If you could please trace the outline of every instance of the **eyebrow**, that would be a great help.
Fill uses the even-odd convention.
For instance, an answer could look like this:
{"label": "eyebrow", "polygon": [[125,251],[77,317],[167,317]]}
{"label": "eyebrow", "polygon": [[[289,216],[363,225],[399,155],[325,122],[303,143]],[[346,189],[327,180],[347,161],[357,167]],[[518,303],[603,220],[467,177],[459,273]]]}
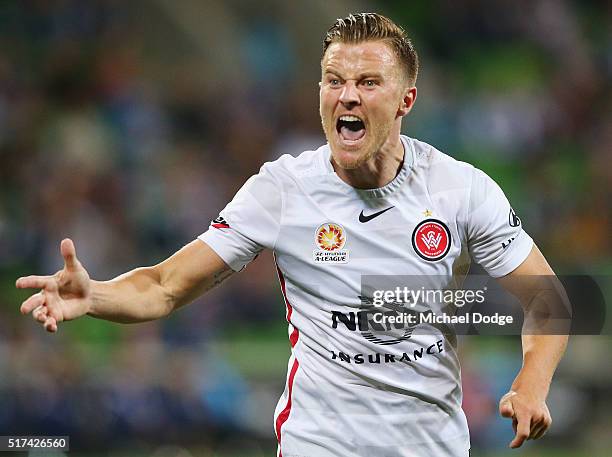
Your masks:
{"label": "eyebrow", "polygon": [[[371,78],[383,79],[383,75],[381,73],[377,72],[367,72],[359,74],[358,79],[359,80],[361,80]],[[327,68],[329,69],[324,69],[324,75],[331,74],[335,75],[344,79],[337,71]]]}
{"label": "eyebrow", "polygon": [[360,79],[375,78],[382,79],[383,77],[381,73],[377,72],[367,72],[360,75]]}

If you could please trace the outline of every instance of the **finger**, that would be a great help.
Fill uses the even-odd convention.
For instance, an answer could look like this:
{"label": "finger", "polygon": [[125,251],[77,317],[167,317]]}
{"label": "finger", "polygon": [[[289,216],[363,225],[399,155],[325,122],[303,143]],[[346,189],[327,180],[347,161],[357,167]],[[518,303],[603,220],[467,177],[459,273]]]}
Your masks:
{"label": "finger", "polygon": [[512,403],[509,398],[500,402],[499,411],[501,416],[504,417],[509,418],[514,416],[514,410],[512,406]]}
{"label": "finger", "polygon": [[549,418],[544,418],[537,426],[533,428],[530,438],[531,439],[538,439],[545,435],[547,431],[550,427],[552,420]]}
{"label": "finger", "polygon": [[549,426],[545,425],[543,426],[541,426],[539,430],[534,435],[532,439],[539,439],[545,435],[549,428]]}
{"label": "finger", "polygon": [[47,288],[52,288],[54,285],[54,281],[53,277],[49,276],[33,276],[22,277],[16,280],[16,287],[21,289],[30,288],[36,288],[40,289]]}
{"label": "finger", "polygon": [[44,327],[48,332],[53,333],[57,332],[58,329],[56,321],[53,317],[48,317],[45,321],[43,325],[44,325]]}
{"label": "finger", "polygon": [[32,313],[32,315],[33,319],[41,323],[45,322],[48,316],[47,314],[46,307],[42,306],[38,306]]}
{"label": "finger", "polygon": [[545,426],[543,421],[541,421],[537,423],[533,425],[532,425],[529,437],[527,438],[530,440],[536,439],[537,435],[542,433],[542,429],[546,427]]}
{"label": "finger", "polygon": [[76,250],[74,244],[71,239],[67,238],[61,241],[60,250],[61,254],[64,259],[65,268],[70,271],[76,269],[78,265],[78,261],[76,255]]}
{"label": "finger", "polygon": [[517,418],[518,423],[517,424],[516,436],[515,437],[510,444],[510,448],[516,448],[520,447],[529,436],[531,428],[531,415],[518,415]]}
{"label": "finger", "polygon": [[532,416],[530,430],[528,440],[533,439],[536,432],[538,432],[543,424],[544,420],[543,416],[537,417],[539,416]]}
{"label": "finger", "polygon": [[57,295],[45,293],[46,297],[47,297],[45,305],[47,309],[47,315],[55,320],[56,324],[63,321],[60,304]]}
{"label": "finger", "polygon": [[39,293],[34,294],[27,299],[22,304],[20,308],[20,312],[25,315],[31,312],[35,309],[41,306],[45,303],[45,295],[41,292],[37,292]]}

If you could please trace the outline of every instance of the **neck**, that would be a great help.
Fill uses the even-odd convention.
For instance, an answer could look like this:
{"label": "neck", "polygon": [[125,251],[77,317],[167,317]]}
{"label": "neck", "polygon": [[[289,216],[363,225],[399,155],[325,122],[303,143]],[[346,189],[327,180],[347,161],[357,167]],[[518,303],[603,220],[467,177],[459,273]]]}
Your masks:
{"label": "neck", "polygon": [[373,189],[383,187],[392,181],[398,174],[402,167],[404,159],[404,148],[398,132],[398,135],[392,135],[374,155],[370,159],[360,166],[354,169],[344,169],[338,166],[332,158],[332,164],[336,173],[343,181],[356,188],[361,189]]}

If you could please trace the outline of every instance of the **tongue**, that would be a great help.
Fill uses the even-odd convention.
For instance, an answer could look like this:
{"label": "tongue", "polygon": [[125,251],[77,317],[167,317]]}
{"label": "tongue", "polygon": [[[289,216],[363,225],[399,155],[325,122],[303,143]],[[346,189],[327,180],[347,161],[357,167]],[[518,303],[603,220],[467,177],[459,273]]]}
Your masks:
{"label": "tongue", "polygon": [[344,126],[340,129],[341,136],[346,140],[355,141],[361,139],[365,134],[365,129],[361,129],[357,131],[353,131],[348,128]]}

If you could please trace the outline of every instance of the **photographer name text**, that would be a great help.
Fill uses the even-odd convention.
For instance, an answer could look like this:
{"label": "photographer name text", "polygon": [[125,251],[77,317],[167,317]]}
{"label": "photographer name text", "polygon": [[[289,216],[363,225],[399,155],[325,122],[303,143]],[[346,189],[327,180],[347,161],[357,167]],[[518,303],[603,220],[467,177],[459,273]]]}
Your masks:
{"label": "photographer name text", "polygon": [[376,312],[372,314],[373,321],[378,324],[406,324],[410,325],[427,324],[492,324],[502,326],[515,323],[513,315],[505,315],[497,313],[489,315],[476,312],[468,313],[460,315],[454,315],[443,313],[436,313],[432,312],[413,314],[415,313],[390,313]]}

